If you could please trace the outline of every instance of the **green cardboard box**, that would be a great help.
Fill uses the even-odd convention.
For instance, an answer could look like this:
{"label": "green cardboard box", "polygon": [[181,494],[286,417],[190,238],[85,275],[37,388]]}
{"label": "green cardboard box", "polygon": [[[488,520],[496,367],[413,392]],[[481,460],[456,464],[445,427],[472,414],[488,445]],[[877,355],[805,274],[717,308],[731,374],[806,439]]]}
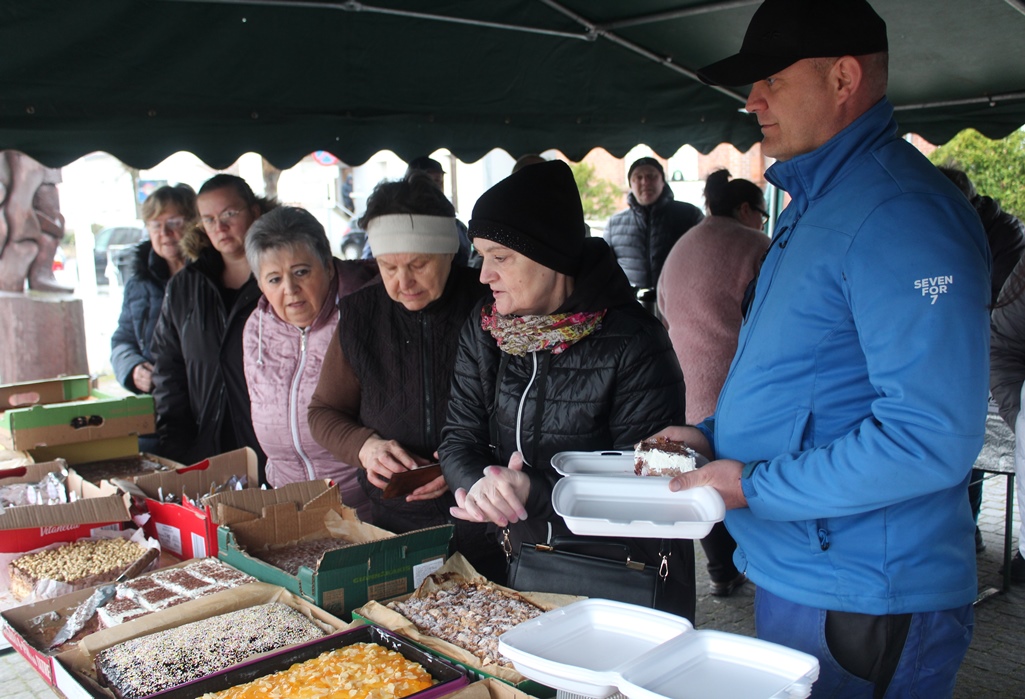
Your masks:
{"label": "green cardboard box", "polygon": [[[411,593],[424,578],[444,563],[453,529],[451,525],[443,525],[398,535],[360,521],[354,509],[343,506],[336,486],[327,481],[309,481],[271,490],[251,489],[219,494],[216,502],[218,527],[218,558],[264,582],[284,587],[329,612],[345,618],[355,609],[372,600],[385,600]],[[250,554],[264,548],[275,548],[299,541],[326,537],[341,538],[352,543],[324,554],[316,571],[303,565],[295,576]]]}
{"label": "green cardboard box", "polygon": [[67,377],[58,379],[0,386],[0,445],[19,451],[25,451],[151,433],[155,431],[154,399],[149,395],[115,396],[92,390],[88,377]]}

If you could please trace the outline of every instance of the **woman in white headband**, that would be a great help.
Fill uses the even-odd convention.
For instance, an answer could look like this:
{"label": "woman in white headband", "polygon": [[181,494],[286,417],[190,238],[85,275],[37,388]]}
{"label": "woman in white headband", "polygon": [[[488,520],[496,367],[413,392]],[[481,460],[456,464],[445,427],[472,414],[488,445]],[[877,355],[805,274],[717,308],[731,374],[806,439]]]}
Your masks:
{"label": "woman in white headband", "polygon": [[382,283],[369,285],[341,300],[338,330],[327,351],[318,384],[309,407],[309,423],[313,437],[341,461],[362,466],[357,475],[371,503],[373,524],[398,534],[440,524],[456,524],[451,549],[460,551],[484,576],[502,581],[505,573],[504,554],[482,524],[453,520],[448,511],[456,503],[443,477],[439,475],[403,497],[384,498],[384,489],[395,474],[435,461],[447,408],[458,334],[475,304],[487,291],[478,279],[477,270],[452,266],[459,244],[453,205],[425,174],[417,172],[403,180],[379,184],[369,199],[361,221],[380,269]]}

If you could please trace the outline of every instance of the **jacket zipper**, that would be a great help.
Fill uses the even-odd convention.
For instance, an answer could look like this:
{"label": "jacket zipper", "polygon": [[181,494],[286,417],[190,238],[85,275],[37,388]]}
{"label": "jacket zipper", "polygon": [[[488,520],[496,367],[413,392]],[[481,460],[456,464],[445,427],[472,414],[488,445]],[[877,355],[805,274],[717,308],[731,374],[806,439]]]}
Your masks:
{"label": "jacket zipper", "polygon": [[293,447],[303,464],[308,476],[308,480],[314,480],[316,476],[312,462],[302,447],[299,426],[299,413],[298,402],[300,383],[300,379],[304,371],[307,355],[307,340],[309,328],[305,328],[300,331],[300,348],[299,361],[293,376],[290,389],[290,400],[289,423],[290,431]]}
{"label": "jacket zipper", "polygon": [[516,435],[517,449],[520,453],[525,465],[530,466],[531,464],[527,462],[526,455],[523,448],[522,439],[522,420],[524,408],[529,391],[536,378],[538,366],[536,352],[531,352],[532,364],[532,373],[520,399],[517,411],[516,426]]}
{"label": "jacket zipper", "polygon": [[433,393],[433,378],[430,369],[433,363],[429,361],[434,348],[429,346],[428,320],[426,314],[420,312],[420,323],[421,345],[423,349],[421,354],[424,402],[423,408],[424,412],[424,444],[438,443],[433,439],[435,430],[433,404],[434,400]]}

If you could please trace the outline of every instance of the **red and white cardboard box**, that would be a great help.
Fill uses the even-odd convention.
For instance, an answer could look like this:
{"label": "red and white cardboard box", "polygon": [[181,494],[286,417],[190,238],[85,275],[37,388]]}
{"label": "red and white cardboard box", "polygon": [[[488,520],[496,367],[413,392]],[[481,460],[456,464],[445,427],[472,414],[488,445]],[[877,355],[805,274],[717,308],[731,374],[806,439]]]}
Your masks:
{"label": "red and white cardboard box", "polygon": [[[123,524],[130,521],[128,497],[112,489],[94,492],[95,497],[86,497],[75,502],[9,508],[0,519],[0,559],[5,554],[19,554],[55,543],[75,541],[92,535],[94,531],[101,529],[121,530]],[[45,475],[46,470],[66,468],[62,461],[34,464],[23,467]],[[0,479],[0,485],[13,482],[26,482],[27,474]],[[6,560],[2,569],[6,571]]]}
{"label": "red and white cardboard box", "polygon": [[[55,686],[55,651],[46,651],[46,644],[56,631],[77,608],[79,604],[87,600],[99,586],[76,591],[55,598],[41,600],[10,609],[2,612],[2,635],[13,647],[40,675],[49,686]],[[174,559],[161,555],[160,563],[172,563],[162,569],[189,565],[185,562],[173,563]],[[57,621],[49,621],[45,627],[34,621],[37,617],[44,618],[53,615]],[[65,645],[62,650],[71,647]]]}
{"label": "red and white cardboard box", "polygon": [[199,506],[186,502],[182,504],[163,502],[159,499],[160,492],[180,495],[184,492],[190,496],[209,492],[212,485],[223,485],[233,476],[246,476],[248,488],[258,487],[258,463],[256,454],[252,449],[245,447],[210,458],[193,465],[166,472],[160,472],[137,477],[134,483],[147,495],[146,504],[150,518],[143,526],[146,534],[159,540],[163,549],[182,559],[218,556],[217,503],[219,493],[201,498]]}

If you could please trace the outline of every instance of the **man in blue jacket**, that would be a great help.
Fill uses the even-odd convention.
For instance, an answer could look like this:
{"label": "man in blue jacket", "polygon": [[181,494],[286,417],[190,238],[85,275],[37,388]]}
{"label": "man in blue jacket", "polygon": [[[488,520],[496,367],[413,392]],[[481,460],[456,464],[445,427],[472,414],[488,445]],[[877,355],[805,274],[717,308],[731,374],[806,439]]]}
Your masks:
{"label": "man in blue jacket", "polygon": [[862,0],[766,0],[754,14],[739,53],[698,71],[708,84],[753,85],[745,107],[759,119],[765,154],[777,160],[765,177],[791,195],[761,270],[715,415],[698,426],[666,430],[714,459],[706,467],[674,479],[671,490],[711,484],[728,503],[727,526],[737,541],[736,565],[757,584],[756,625],[758,636],[817,656],[821,665],[813,696],[859,697],[950,696],[973,630],[972,603],[977,591],[972,518],[964,491],[983,440],[987,408],[989,252],[977,214],[945,177],[899,135],[886,91],[888,49],[885,22]]}

